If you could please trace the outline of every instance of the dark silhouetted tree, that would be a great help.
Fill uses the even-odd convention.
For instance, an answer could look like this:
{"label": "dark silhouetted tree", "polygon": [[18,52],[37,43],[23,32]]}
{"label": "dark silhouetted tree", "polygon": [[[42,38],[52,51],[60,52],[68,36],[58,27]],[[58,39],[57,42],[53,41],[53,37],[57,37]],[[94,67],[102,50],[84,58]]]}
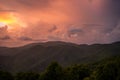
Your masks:
{"label": "dark silhouetted tree", "polygon": [[42,74],[40,79],[43,80],[63,80],[63,72],[62,67],[56,62],[52,62],[54,63],[51,63],[43,74]]}
{"label": "dark silhouetted tree", "polygon": [[0,71],[0,80],[14,80],[14,78],[11,73],[3,71]]}
{"label": "dark silhouetted tree", "polygon": [[70,67],[66,70],[69,70],[65,73],[69,74],[67,76],[68,79],[66,80],[82,80],[87,77],[89,77],[90,73],[90,71],[87,65],[75,65],[71,67]]}
{"label": "dark silhouetted tree", "polygon": [[95,71],[94,70],[95,80],[120,80],[120,73],[119,75],[120,71],[120,62],[117,60],[112,59],[114,60],[107,61],[102,64],[99,64]]}
{"label": "dark silhouetted tree", "polygon": [[17,73],[16,76],[16,80],[38,80],[40,75],[36,73],[28,72],[25,73],[21,72],[22,73]]}

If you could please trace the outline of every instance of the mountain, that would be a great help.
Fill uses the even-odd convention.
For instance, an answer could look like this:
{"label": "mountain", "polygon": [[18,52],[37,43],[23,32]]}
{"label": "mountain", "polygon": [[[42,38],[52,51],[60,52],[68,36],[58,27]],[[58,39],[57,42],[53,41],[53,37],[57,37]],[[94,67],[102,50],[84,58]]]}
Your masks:
{"label": "mountain", "polygon": [[5,70],[12,72],[30,71],[32,71],[39,72],[44,70],[48,64],[54,61],[60,62],[59,63],[63,66],[68,66],[73,64],[84,63],[91,63],[99,61],[103,59],[108,58],[114,56],[120,56],[120,42],[117,42],[109,44],[101,44],[85,45],[87,44],[79,45],[71,43],[61,42],[57,41],[55,42],[37,43],[35,43],[27,45],[21,47],[11,48],[4,47],[0,47],[0,69]]}

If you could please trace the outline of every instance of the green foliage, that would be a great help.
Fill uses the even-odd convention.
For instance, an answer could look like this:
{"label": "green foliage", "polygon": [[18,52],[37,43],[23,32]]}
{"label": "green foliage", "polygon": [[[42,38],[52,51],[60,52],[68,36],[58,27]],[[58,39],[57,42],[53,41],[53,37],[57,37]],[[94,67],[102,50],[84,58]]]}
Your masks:
{"label": "green foliage", "polygon": [[0,80],[14,80],[14,78],[9,72],[1,71],[0,72]]}
{"label": "green foliage", "polygon": [[109,44],[102,44],[84,45],[78,45],[69,43],[61,42],[49,42],[45,43],[40,43],[30,44],[22,47],[12,48],[0,47],[0,68],[5,70],[9,70],[10,72],[15,73],[20,71],[21,72],[29,70],[35,71],[39,72],[44,70],[50,62],[54,60],[58,62],[61,62],[62,65],[65,66],[76,64],[96,62],[96,61],[100,61],[104,59],[109,57],[116,56],[120,55],[120,42]]}
{"label": "green foliage", "polygon": [[67,69],[68,79],[66,80],[83,80],[85,78],[90,76],[90,70],[87,65],[76,65],[72,66]]}
{"label": "green foliage", "polygon": [[51,63],[43,74],[42,74],[40,79],[43,80],[62,80],[63,74],[62,67],[56,62],[52,62],[54,63]]}
{"label": "green foliage", "polygon": [[16,79],[14,80],[38,80],[39,78],[39,74],[30,72],[25,73],[21,72],[22,73],[17,73],[16,75]]}
{"label": "green foliage", "polygon": [[92,75],[91,76],[92,80],[120,80],[119,76],[120,78],[120,57],[116,57],[111,59],[110,59],[102,61],[102,62],[98,64],[95,70],[94,70]]}
{"label": "green foliage", "polygon": [[99,67],[96,72],[96,79],[98,80],[102,80],[100,79],[105,80],[116,80],[117,74],[117,67],[112,61],[111,63],[107,63],[104,65],[99,66]]}
{"label": "green foliage", "polygon": [[47,68],[45,71],[40,74],[31,72],[22,72],[18,73],[13,77],[11,73],[7,72],[0,71],[0,80],[120,80],[120,57],[114,57],[112,58],[111,58],[98,62],[94,64],[84,65],[86,64],[79,64],[67,67],[68,68],[63,68],[56,62],[51,63]]}

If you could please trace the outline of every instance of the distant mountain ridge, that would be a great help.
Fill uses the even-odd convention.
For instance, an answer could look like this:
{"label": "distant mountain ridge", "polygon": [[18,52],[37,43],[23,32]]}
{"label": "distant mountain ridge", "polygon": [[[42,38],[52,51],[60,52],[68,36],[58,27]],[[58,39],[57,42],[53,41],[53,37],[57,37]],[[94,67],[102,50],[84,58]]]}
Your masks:
{"label": "distant mountain ridge", "polygon": [[117,42],[109,44],[101,44],[85,45],[87,44],[79,45],[71,43],[62,42],[58,41],[54,42],[38,43],[35,43],[27,45],[21,47],[11,48],[4,47],[0,47],[0,68],[4,70],[10,71],[10,72],[27,71],[36,71],[38,72],[44,70],[47,65],[53,61],[56,61],[60,63],[61,65],[66,66],[79,63],[89,63],[99,61],[103,59],[108,58],[112,56],[120,56],[120,42]]}

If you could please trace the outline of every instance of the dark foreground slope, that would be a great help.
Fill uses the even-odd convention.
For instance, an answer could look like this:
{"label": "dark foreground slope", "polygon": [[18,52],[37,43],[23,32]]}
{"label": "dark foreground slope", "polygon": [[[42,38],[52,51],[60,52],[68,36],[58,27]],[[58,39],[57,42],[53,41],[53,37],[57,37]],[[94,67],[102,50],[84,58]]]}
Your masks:
{"label": "dark foreground slope", "polygon": [[85,45],[78,45],[70,43],[58,42],[48,42],[46,43],[38,43],[27,45],[22,47],[14,48],[9,48],[1,47],[0,50],[0,68],[5,70],[13,72],[22,71],[39,71],[37,72],[44,70],[44,69],[47,65],[53,61],[56,61],[60,63],[61,65],[66,66],[73,64],[82,63],[87,63],[99,61],[103,59],[108,58],[112,56],[116,56],[120,55],[120,42],[118,42],[110,44],[103,44]]}

